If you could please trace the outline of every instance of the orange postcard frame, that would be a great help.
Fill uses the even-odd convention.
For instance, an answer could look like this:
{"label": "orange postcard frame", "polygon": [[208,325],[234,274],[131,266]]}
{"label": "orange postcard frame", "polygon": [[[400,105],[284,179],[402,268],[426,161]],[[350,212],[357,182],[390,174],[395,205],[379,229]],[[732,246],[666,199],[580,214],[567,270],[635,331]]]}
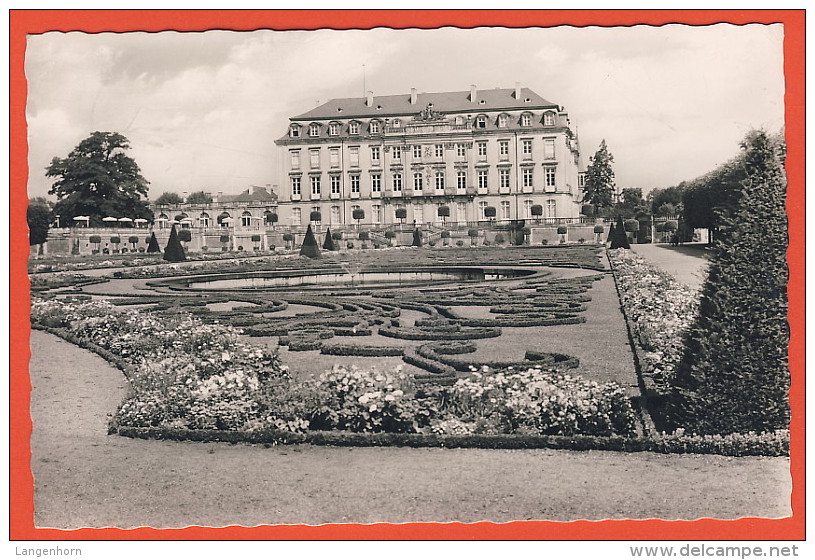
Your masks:
{"label": "orange postcard frame", "polygon": [[[238,10],[10,10],[10,17],[10,338],[10,540],[478,540],[804,540],[805,530],[805,63],[805,10],[472,10],[401,10],[385,11],[353,10],[277,11]],[[28,372],[30,331],[26,233],[28,154],[25,108],[27,88],[24,71],[26,36],[51,31],[119,32],[136,31],[202,31],[212,29],[244,30],[414,28],[501,26],[510,28],[559,26],[616,26],[681,24],[706,25],[725,22],[735,24],[780,23],[784,24],[785,120],[786,124],[789,234],[789,320],[791,328],[789,351],[792,380],[790,396],[792,411],[791,431],[792,517],[780,519],[748,518],[730,521],[706,519],[694,521],[635,520],[588,522],[521,521],[502,524],[484,522],[435,524],[430,523],[354,525],[230,527],[222,528],[192,527],[180,529],[42,529],[34,527],[33,481],[29,440],[32,426],[29,410],[31,386]]]}

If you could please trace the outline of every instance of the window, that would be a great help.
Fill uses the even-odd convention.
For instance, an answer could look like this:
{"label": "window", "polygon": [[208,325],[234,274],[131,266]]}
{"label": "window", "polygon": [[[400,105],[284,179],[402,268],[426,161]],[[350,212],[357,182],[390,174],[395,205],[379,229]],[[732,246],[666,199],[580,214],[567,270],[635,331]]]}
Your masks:
{"label": "window", "polygon": [[350,185],[352,193],[360,193],[360,175],[356,174],[352,174],[354,175],[350,175]]}
{"label": "window", "polygon": [[466,202],[458,202],[456,206],[456,221],[464,224],[467,220],[466,213]]}
{"label": "window", "polygon": [[456,153],[457,157],[462,158],[466,157],[466,145],[464,144],[457,144],[456,147]]}
{"label": "window", "polygon": [[379,121],[372,121],[370,124],[370,134],[379,134],[380,130],[380,125]]}
{"label": "window", "polygon": [[319,125],[315,124],[311,124],[309,127],[309,136],[311,137],[315,137],[319,136]]}
{"label": "window", "polygon": [[434,154],[436,158],[443,158],[444,156],[444,146],[441,144],[436,144],[434,147]]}
{"label": "window", "polygon": [[523,187],[528,188],[533,188],[533,168],[524,168],[522,171],[522,181]]}
{"label": "window", "polygon": [[499,169],[499,187],[502,189],[509,189],[510,185],[510,169]]}
{"label": "window", "polygon": [[311,192],[312,196],[319,196],[321,193],[321,177],[318,175],[314,175],[310,177],[311,185]]}
{"label": "window", "polygon": [[546,201],[546,217],[551,218],[557,217],[556,208],[556,202],[553,198]]}
{"label": "window", "polygon": [[402,151],[400,146],[393,146],[392,149],[392,159],[397,160],[401,160]]}
{"label": "window", "polygon": [[477,174],[478,188],[485,191],[488,187],[488,171],[485,169],[478,169]]}
{"label": "window", "polygon": [[501,201],[500,205],[501,211],[501,218],[505,220],[509,220],[511,216],[510,211],[510,202],[508,201]]}
{"label": "window", "polygon": [[521,126],[527,127],[531,126],[532,118],[531,114],[527,113],[526,113],[521,116]]}
{"label": "window", "polygon": [[414,159],[421,159],[422,155],[422,149],[420,145],[414,145],[412,149]]}
{"label": "window", "polygon": [[199,226],[203,228],[208,228],[210,223],[210,218],[208,214],[206,213],[202,213],[199,217]]}
{"label": "window", "polygon": [[371,174],[371,192],[381,192],[381,174]]}
{"label": "window", "polygon": [[[330,175],[330,184],[331,194],[339,195],[341,191],[341,179],[339,175]],[[357,178],[358,181],[358,175]]]}
{"label": "window", "polygon": [[372,217],[373,223],[381,223],[382,219],[382,206],[377,204],[372,205]]}
{"label": "window", "polygon": [[424,221],[423,216],[424,212],[423,211],[423,206],[421,205],[415,205],[413,209],[413,213],[414,221],[418,223],[422,223]]}
{"label": "window", "polygon": [[349,134],[354,135],[358,135],[359,133],[359,123],[355,122],[351,122],[349,125]]}
{"label": "window", "polygon": [[310,149],[310,164],[311,168],[320,168],[320,149]]}
{"label": "window", "polygon": [[421,191],[423,188],[423,175],[421,172],[413,173],[413,189],[416,191]]}
{"label": "window", "polygon": [[402,192],[402,173],[395,173],[392,177],[392,188],[394,192]]}
{"label": "window", "polygon": [[485,201],[480,201],[478,202],[479,212],[479,217],[482,219],[487,219],[486,214],[486,209],[488,205],[489,204]]}
{"label": "window", "polygon": [[456,172],[456,184],[458,191],[462,191],[466,190],[466,186],[467,180],[466,171],[460,170]]}
{"label": "window", "polygon": [[525,219],[529,219],[532,217],[531,212],[531,208],[533,204],[533,201],[529,199],[523,200],[524,216]]}
{"label": "window", "polygon": [[381,151],[380,146],[371,146],[371,159],[373,165],[379,165],[381,160]]}
{"label": "window", "polygon": [[522,153],[527,159],[531,158],[532,152],[532,139],[522,139]]}
{"label": "window", "polygon": [[506,128],[507,126],[508,120],[508,116],[505,114],[501,114],[498,118],[498,126],[501,128]]}
{"label": "window", "polygon": [[499,155],[503,158],[501,159],[505,159],[508,157],[509,153],[509,141],[505,140],[501,140],[500,142],[499,140]]}
{"label": "window", "polygon": [[551,138],[545,138],[544,141],[544,159],[549,160],[555,160],[555,139]]}
{"label": "window", "polygon": [[291,177],[291,192],[292,196],[297,197],[301,197],[301,177],[297,176],[293,176],[295,177]]}
{"label": "window", "polygon": [[339,168],[339,148],[329,148],[330,164],[330,168]]}
{"label": "window", "polygon": [[329,135],[332,136],[337,136],[339,133],[339,124],[337,123],[330,123],[329,128]]}
{"label": "window", "polygon": [[[321,208],[318,206],[314,206],[313,208],[312,206],[311,214],[315,216],[313,217],[318,217],[318,219],[314,220],[313,220],[316,224],[320,224],[321,222],[322,217]],[[310,214],[310,221],[312,216]]]}
{"label": "window", "polygon": [[349,162],[351,167],[359,167],[359,146],[354,146],[349,148]]}
{"label": "window", "polygon": [[293,137],[299,137],[300,135],[300,126],[296,125],[291,125],[290,128],[290,136]]}
{"label": "window", "polygon": [[339,224],[341,221],[341,213],[340,215],[341,210],[339,206],[332,206],[330,209],[330,224]]}
{"label": "window", "polygon": [[454,120],[454,124],[457,126],[460,126],[464,124],[464,117],[460,115],[457,115]]}
{"label": "window", "polygon": [[301,225],[302,221],[302,210],[299,208],[293,208],[292,211],[292,225],[298,226]]}
{"label": "window", "polygon": [[400,128],[401,126],[401,120],[399,119],[393,119],[392,122],[392,127],[395,128]]}
{"label": "window", "polygon": [[480,159],[481,158],[486,158],[487,154],[487,143],[485,142],[478,142],[477,145],[477,153]]}
{"label": "window", "polygon": [[445,185],[445,179],[443,171],[437,171],[435,174],[435,189],[438,191],[444,191]]}
{"label": "window", "polygon": [[552,189],[556,188],[556,166],[545,166],[544,169],[545,181],[545,185],[548,189]]}
{"label": "window", "polygon": [[544,114],[544,125],[547,126],[554,126],[555,116],[553,112],[548,112]]}
{"label": "window", "polygon": [[585,188],[585,173],[579,173],[578,176],[578,186],[581,188]]}
{"label": "window", "polygon": [[246,211],[242,213],[241,220],[241,226],[243,227],[247,227],[251,226],[252,216],[250,212]]}
{"label": "window", "polygon": [[290,162],[292,170],[296,170],[300,168],[300,150],[290,150]]}
{"label": "window", "polygon": [[487,120],[486,116],[482,115],[481,115],[477,117],[476,122],[476,128],[480,129],[484,129],[486,128]]}

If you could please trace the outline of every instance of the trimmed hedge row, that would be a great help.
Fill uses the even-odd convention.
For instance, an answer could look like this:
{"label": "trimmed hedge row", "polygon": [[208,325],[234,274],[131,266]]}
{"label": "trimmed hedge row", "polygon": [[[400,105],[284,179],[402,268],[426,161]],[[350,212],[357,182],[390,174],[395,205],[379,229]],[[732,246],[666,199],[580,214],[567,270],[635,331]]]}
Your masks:
{"label": "trimmed hedge row", "polygon": [[323,344],[320,349],[322,354],[342,356],[360,356],[373,357],[396,356],[402,356],[405,350],[403,347],[387,346],[359,345],[347,344]]}
{"label": "trimmed hedge row", "polygon": [[328,445],[342,447],[387,447],[394,446],[422,448],[539,449],[564,449],[578,451],[596,450],[628,452],[636,452],[717,454],[728,456],[789,456],[789,442],[788,433],[776,433],[766,437],[737,435],[731,436],[691,436],[677,435],[648,438],[615,436],[499,435],[476,434],[459,436],[455,435],[393,433],[365,433],[313,431],[298,433],[270,430],[248,432],[217,430],[194,430],[174,428],[136,428],[111,426],[109,433],[132,438],[181,441],[218,442],[276,445],[295,444]]}
{"label": "trimmed hedge row", "polygon": [[457,352],[455,347],[447,346],[443,343],[429,343],[421,345],[416,348],[416,354],[428,361],[442,364],[460,372],[468,372],[473,368],[480,369],[486,366],[491,369],[498,370],[511,368],[522,369],[537,367],[544,369],[554,368],[561,369],[575,368],[579,366],[579,359],[564,354],[527,351],[523,361],[488,361],[484,362],[471,360],[465,360],[449,357],[449,355],[475,352],[475,347],[465,347],[462,352]]}
{"label": "trimmed hedge row", "polygon": [[380,327],[379,334],[389,337],[407,340],[464,340],[490,338],[500,337],[501,333],[500,328],[476,328],[464,330],[446,331],[432,331],[421,329],[400,328],[388,327]]}

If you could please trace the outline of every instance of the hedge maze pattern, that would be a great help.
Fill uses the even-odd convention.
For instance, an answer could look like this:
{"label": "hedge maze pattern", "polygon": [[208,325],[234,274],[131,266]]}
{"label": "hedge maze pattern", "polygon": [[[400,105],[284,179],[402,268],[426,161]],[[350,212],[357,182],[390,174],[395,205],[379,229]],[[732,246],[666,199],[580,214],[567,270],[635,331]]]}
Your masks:
{"label": "hedge maze pattern", "polygon": [[[523,359],[515,362],[484,362],[467,358],[477,350],[477,340],[499,337],[505,327],[533,327],[582,323],[592,283],[604,276],[597,274],[565,279],[550,278],[551,274],[538,267],[547,266],[603,270],[596,247],[553,248],[520,250],[514,255],[503,255],[498,251],[443,250],[423,252],[421,265],[433,264],[506,267],[509,260],[515,268],[534,267],[538,272],[530,277],[496,282],[461,283],[453,287],[433,285],[395,289],[330,289],[317,295],[305,295],[295,289],[274,291],[244,290],[200,292],[178,291],[165,294],[129,296],[112,299],[114,304],[149,306],[154,313],[172,315],[181,311],[200,316],[204,321],[225,323],[242,329],[245,335],[256,337],[278,337],[279,344],[292,352],[315,351],[334,356],[401,356],[403,361],[424,371],[414,377],[417,381],[449,384],[473,368],[540,367],[547,369],[565,369],[579,366],[576,358],[561,354],[527,351]],[[336,257],[309,265],[300,259],[279,263],[275,270],[336,267]],[[393,339],[393,344],[372,344],[365,339],[373,335]],[[403,311],[419,312],[423,318],[408,321],[403,318]],[[333,342],[334,337],[357,337],[360,343]],[[309,312],[286,312],[291,306],[308,306]],[[462,309],[472,309],[477,317],[462,313]],[[410,255],[409,265],[417,264],[415,255]]]}

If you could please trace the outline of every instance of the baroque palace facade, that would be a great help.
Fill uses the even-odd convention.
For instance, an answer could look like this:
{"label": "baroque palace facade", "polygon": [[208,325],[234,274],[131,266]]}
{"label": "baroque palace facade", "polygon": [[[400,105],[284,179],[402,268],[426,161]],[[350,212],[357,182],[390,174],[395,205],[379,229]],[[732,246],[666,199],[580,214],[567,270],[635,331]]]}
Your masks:
{"label": "baroque palace facade", "polygon": [[546,223],[579,222],[582,176],[578,139],[563,108],[516,84],[514,89],[477,90],[473,85],[469,91],[441,93],[416,93],[374,97],[371,91],[363,98],[334,99],[291,119],[287,133],[277,141],[280,167],[277,185],[279,225],[303,228],[319,214],[320,224],[339,226],[362,223],[372,225],[454,223],[538,219]]}

